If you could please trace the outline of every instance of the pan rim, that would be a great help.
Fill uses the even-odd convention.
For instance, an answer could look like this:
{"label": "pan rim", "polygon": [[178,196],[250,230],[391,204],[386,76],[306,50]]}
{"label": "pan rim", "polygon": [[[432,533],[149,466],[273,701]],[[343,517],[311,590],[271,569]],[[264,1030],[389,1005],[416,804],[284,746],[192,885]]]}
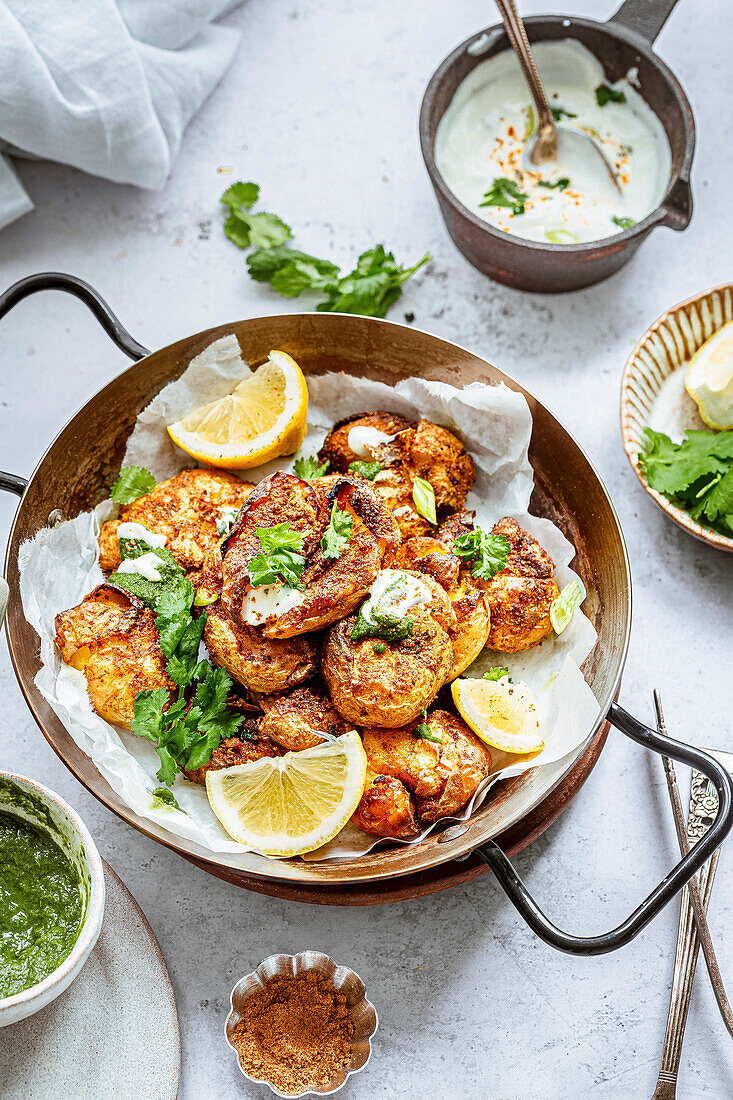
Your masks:
{"label": "pan rim", "polygon": [[[15,618],[27,624],[17,592],[9,607],[6,624],[7,642],[15,675],[30,711],[46,740],[79,782],[104,805],[133,828],[184,857],[213,868],[223,867],[240,871],[249,877],[272,882],[283,880],[297,885],[314,883],[314,876],[309,873],[311,866],[320,869],[319,884],[325,888],[378,881],[421,872],[468,854],[481,843],[500,834],[500,830],[478,837],[469,819],[464,833],[454,841],[425,848],[420,864],[407,870],[392,868],[388,859],[383,867],[356,869],[353,860],[310,863],[299,861],[272,860],[254,853],[232,856],[239,862],[230,864],[227,853],[214,853],[150,825],[129,807],[114,805],[102,791],[94,789],[74,764],[67,760],[51,736],[37,707],[37,702],[44,701],[32,678],[26,683],[15,638]],[[516,819],[502,824],[504,830],[529,815],[571,772],[605,720],[609,706],[618,691],[628,651],[632,616],[632,589],[629,556],[618,515],[604,483],[587,454],[564,424],[541,402],[515,379],[483,356],[441,336],[398,321],[352,315],[296,311],[288,313],[236,320],[191,334],[153,351],[118,374],[87,399],[55,434],[32,472],[12,522],[5,555],[5,574],[9,572],[11,553],[18,538],[18,526],[27,495],[60,437],[108,388],[117,386],[121,379],[143,366],[154,356],[194,342],[217,338],[251,321],[276,324],[284,318],[327,326],[350,318],[369,327],[388,326],[422,335],[484,364],[503,382],[540,408],[564,432],[590,468],[604,497],[612,518],[621,554],[628,606],[615,671],[600,701],[596,699],[598,711],[585,739],[549,787],[544,787]],[[54,713],[53,718],[70,737],[60,720]],[[243,866],[243,862],[258,861],[256,866]],[[109,786],[101,773],[97,772],[102,784]],[[147,402],[156,394],[148,392]],[[348,867],[348,876],[339,872]],[[380,849],[385,854],[393,849]]]}

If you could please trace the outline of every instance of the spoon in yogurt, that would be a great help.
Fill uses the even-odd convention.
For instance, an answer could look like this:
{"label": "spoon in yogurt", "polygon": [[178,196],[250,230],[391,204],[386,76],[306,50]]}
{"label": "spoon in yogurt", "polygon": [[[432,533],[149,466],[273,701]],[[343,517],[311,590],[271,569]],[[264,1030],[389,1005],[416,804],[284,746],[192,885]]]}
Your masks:
{"label": "spoon in yogurt", "polygon": [[572,128],[557,128],[533,58],[525,26],[513,0],[496,0],[511,45],[517,57],[535,106],[537,117],[537,131],[533,141],[527,140],[522,157],[525,170],[534,171],[543,163],[556,162],[575,176],[582,174],[586,181],[597,180],[599,186],[607,187],[609,180],[619,195],[622,189],[614,168],[600,147],[588,133]]}

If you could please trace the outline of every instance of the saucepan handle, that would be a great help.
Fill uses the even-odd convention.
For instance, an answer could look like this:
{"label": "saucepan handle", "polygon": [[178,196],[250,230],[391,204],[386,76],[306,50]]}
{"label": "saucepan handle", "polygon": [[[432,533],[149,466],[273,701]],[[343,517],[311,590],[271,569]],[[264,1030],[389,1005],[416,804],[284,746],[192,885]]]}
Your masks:
{"label": "saucepan handle", "polygon": [[553,924],[539,907],[508,858],[497,844],[489,842],[475,851],[491,868],[508,897],[535,933],[553,948],[575,955],[594,955],[613,951],[625,945],[641,931],[691,878],[718,847],[733,825],[733,784],[727,771],[711,756],[694,747],[674,740],[644,725],[616,704],[612,703],[607,716],[612,725],[638,744],[693,767],[707,776],[716,788],[719,802],[716,820],[708,832],[677,864],[640,905],[623,923],[609,932],[590,937],[578,937],[565,932]]}
{"label": "saucepan handle", "polygon": [[61,290],[74,295],[84,302],[116,345],[133,360],[137,361],[149,354],[148,350],[130,335],[97,291],[87,283],[75,276],[58,272],[42,272],[22,279],[10,286],[0,297],[0,320],[18,303],[30,295],[40,291],[52,289]]}
{"label": "saucepan handle", "polygon": [[654,42],[672,11],[676,5],[677,0],[625,0],[607,22],[618,24],[638,34],[650,44]]}

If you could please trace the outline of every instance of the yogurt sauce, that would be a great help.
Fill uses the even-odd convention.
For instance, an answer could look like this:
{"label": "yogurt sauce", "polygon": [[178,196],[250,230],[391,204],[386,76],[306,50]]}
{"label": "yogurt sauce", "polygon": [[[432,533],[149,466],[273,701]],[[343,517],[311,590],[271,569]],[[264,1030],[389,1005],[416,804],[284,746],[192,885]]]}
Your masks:
{"label": "yogurt sauce", "polygon": [[161,558],[155,553],[152,550],[133,559],[126,559],[121,562],[118,568],[117,572],[127,574],[136,574],[141,576],[150,581],[158,582],[163,578],[160,572]]}
{"label": "yogurt sauce", "polygon": [[303,592],[298,589],[281,584],[255,586],[245,593],[242,603],[242,618],[245,623],[254,626],[261,626],[270,616],[279,616],[303,603],[305,597]]}
{"label": "yogurt sauce", "polygon": [[161,548],[165,546],[167,540],[165,535],[153,533],[147,529],[144,525],[134,522],[128,521],[119,524],[116,532],[118,538],[141,541],[152,548]]}
{"label": "yogurt sauce", "polygon": [[393,441],[395,437],[373,427],[367,426],[358,426],[351,429],[348,434],[347,440],[350,450],[361,459],[371,458],[373,449],[382,444]]}
{"label": "yogurt sauce", "polygon": [[[591,134],[617,172],[622,194],[617,193],[591,146],[579,157],[576,151],[587,143],[573,142],[572,164],[560,160],[526,168],[521,164],[525,143],[531,144],[536,132],[535,112],[517,58],[511,49],[479,64],[459,86],[438,127],[435,144],[435,162],[448,187],[470,211],[493,226],[518,237],[545,243],[568,244],[592,241],[616,234],[644,218],[658,206],[667,188],[671,167],[670,148],[661,122],[632,85],[634,73],[608,87],[624,95],[625,102],[598,103],[595,89],[608,84],[601,65],[592,53],[574,39],[536,43],[532,49],[551,107],[559,113],[558,128],[573,127]],[[523,213],[498,205],[481,205],[496,179],[510,180],[525,197]],[[553,188],[543,187],[541,183],[569,182]]]}
{"label": "yogurt sauce", "polygon": [[417,605],[430,605],[435,597],[429,586],[411,574],[400,570],[382,569],[371,587],[369,595],[361,609],[361,615],[369,622],[375,625],[371,611],[377,606],[381,614],[403,618],[410,609]]}

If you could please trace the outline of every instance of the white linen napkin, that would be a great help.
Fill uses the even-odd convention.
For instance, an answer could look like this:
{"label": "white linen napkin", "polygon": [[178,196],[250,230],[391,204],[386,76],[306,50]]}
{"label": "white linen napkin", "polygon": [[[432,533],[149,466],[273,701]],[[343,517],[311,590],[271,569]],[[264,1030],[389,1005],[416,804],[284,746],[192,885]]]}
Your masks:
{"label": "white linen napkin", "polygon": [[[229,0],[0,0],[0,152],[59,161],[113,181],[154,189],[163,188],[179,148],[183,131],[232,61],[240,32],[211,23],[240,2]],[[0,155],[0,229],[31,209],[33,205],[7,158]]]}

